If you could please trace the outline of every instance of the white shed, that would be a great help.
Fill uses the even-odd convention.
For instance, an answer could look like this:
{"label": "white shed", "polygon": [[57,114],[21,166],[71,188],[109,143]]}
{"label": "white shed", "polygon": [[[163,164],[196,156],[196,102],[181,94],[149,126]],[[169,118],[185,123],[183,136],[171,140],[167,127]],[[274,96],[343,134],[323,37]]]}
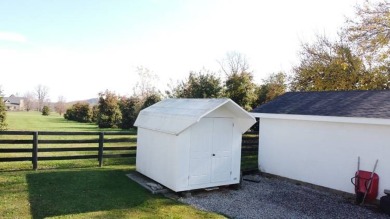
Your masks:
{"label": "white shed", "polygon": [[230,99],[166,99],[141,111],[134,125],[138,127],[136,166],[137,171],[176,192],[239,183],[240,177],[241,143],[242,134],[248,130],[256,121],[253,117]]}
{"label": "white shed", "polygon": [[376,172],[379,176],[379,198],[384,195],[384,189],[390,189],[390,91],[330,91],[326,92],[289,92],[253,110],[252,116],[260,118],[259,161],[259,169],[264,172],[314,184],[354,194],[354,188],[350,180],[354,175],[357,168],[358,155],[361,159],[360,170],[372,171],[376,160],[379,159]]}

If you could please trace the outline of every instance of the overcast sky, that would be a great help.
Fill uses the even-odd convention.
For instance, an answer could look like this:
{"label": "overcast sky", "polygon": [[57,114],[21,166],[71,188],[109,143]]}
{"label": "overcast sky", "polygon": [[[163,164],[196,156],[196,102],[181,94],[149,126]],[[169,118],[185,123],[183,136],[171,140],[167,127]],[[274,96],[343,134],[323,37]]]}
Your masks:
{"label": "overcast sky", "polygon": [[315,34],[322,33],[334,37],[344,23],[345,17],[353,14],[353,8],[360,0],[275,0],[271,1],[247,0],[230,1],[226,0],[103,0],[88,1],[84,0],[0,0],[0,83],[6,95],[31,91],[39,84],[49,87],[49,93],[51,101],[57,101],[58,96],[64,96],[68,101],[79,100],[97,97],[98,92],[108,89],[122,95],[132,94],[134,84],[138,80],[136,66],[144,66],[158,75],[158,88],[165,91],[170,80],[182,80],[191,71],[198,71],[203,68],[219,71],[218,61],[229,51],[237,51],[246,55],[257,83],[271,73],[281,71],[289,72],[298,59],[297,54],[302,41],[311,42]]}

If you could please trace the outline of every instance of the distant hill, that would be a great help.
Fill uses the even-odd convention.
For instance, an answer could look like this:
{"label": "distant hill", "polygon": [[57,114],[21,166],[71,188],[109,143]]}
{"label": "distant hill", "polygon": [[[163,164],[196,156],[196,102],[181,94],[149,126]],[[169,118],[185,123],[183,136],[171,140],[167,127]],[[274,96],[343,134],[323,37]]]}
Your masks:
{"label": "distant hill", "polygon": [[98,98],[92,98],[90,99],[82,100],[67,102],[67,105],[71,106],[72,105],[78,102],[87,103],[93,106],[94,104],[95,106],[98,102]]}

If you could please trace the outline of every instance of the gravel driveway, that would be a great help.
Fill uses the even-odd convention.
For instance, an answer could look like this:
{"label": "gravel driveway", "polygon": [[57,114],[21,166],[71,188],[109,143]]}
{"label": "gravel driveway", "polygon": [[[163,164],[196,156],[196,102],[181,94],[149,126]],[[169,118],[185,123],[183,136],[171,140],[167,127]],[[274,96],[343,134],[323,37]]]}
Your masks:
{"label": "gravel driveway", "polygon": [[191,197],[183,197],[178,200],[204,210],[217,212],[232,218],[385,218],[389,219],[390,217],[384,214],[378,212],[378,210],[354,205],[352,200],[327,191],[322,191],[302,185],[297,185],[290,181],[278,178],[269,178],[258,176],[254,176],[259,182],[253,182],[243,181],[242,188],[238,190],[223,188],[209,192],[205,191],[193,192]]}

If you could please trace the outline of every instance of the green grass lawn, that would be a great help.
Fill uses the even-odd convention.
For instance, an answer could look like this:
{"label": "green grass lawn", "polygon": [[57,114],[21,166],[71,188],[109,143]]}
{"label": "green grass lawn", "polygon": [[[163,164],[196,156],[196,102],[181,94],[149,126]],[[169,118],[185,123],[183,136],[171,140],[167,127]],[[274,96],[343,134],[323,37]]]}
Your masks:
{"label": "green grass lawn", "polygon": [[[106,159],[102,168],[97,167],[97,160],[45,161],[39,161],[39,170],[35,171],[31,170],[31,162],[16,162],[0,163],[0,218],[31,218],[35,219],[44,218],[223,218],[223,216],[213,213],[205,212],[159,195],[152,195],[140,186],[126,177],[125,174],[135,170],[135,163],[134,158],[118,158],[116,159]],[[100,131],[95,124],[85,124],[67,121],[58,115],[43,116],[36,112],[7,112],[9,130],[66,131]],[[28,145],[14,145],[11,147],[32,147]],[[108,132],[114,129],[103,129]]]}
{"label": "green grass lawn", "polygon": [[97,125],[93,123],[80,123],[72,121],[65,120],[63,117],[56,113],[52,113],[48,116],[42,116],[40,112],[33,111],[35,112],[7,112],[7,116],[8,130],[34,131],[98,131],[102,130],[113,131],[120,131],[120,129],[99,129]]}

